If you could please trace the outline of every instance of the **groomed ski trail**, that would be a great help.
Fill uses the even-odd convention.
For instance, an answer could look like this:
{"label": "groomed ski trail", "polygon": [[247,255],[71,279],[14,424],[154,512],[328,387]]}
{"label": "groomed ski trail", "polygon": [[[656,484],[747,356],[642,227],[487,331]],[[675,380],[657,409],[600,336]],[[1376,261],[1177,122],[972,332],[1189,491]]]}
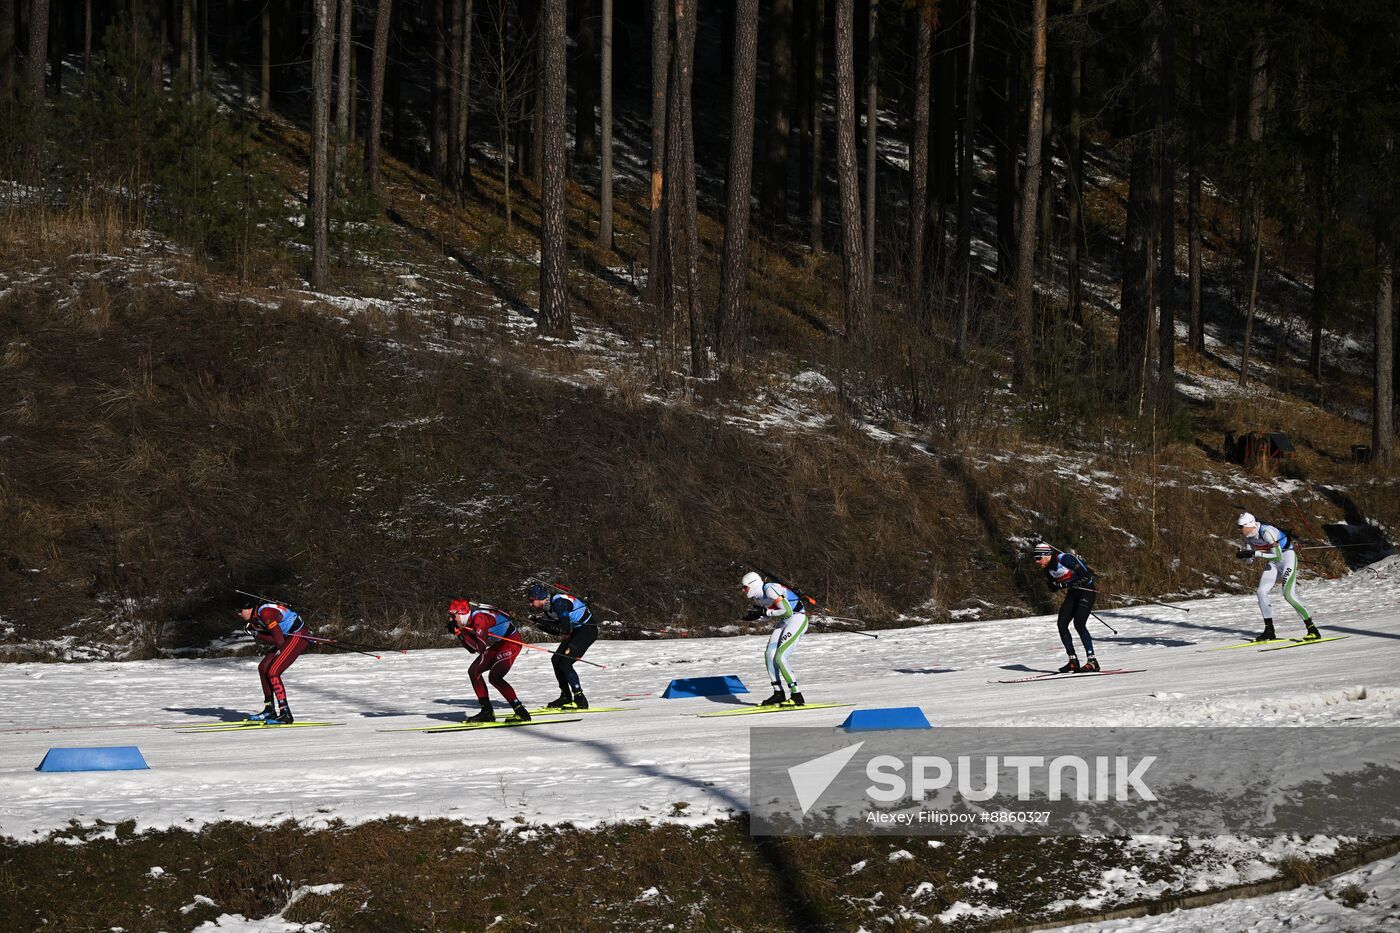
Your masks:
{"label": "groomed ski trail", "polygon": [[[215,820],[357,822],[390,815],[484,821],[489,818],[586,825],[636,819],[705,823],[747,808],[748,730],[763,725],[836,726],[848,708],[813,709],[798,716],[701,717],[690,714],[737,709],[770,691],[762,666],[764,636],[600,643],[590,652],[609,669],[580,671],[592,703],[627,706],[628,712],[592,716],[546,728],[492,729],[454,743],[414,732],[386,733],[378,729],[449,724],[478,708],[466,681],[470,656],[456,648],[384,656],[382,662],[347,654],[308,653],[285,677],[298,716],[346,723],[335,728],[260,730],[256,737],[234,734],[189,735],[158,727],[231,719],[262,707],[254,658],[109,663],[0,665],[0,731],[54,727],[54,732],[9,732],[0,743],[0,834],[30,840],[69,824],[135,820],[137,829],[198,826]],[[1120,636],[1094,625],[1098,654],[1105,667],[1144,669],[1130,676],[1064,677],[1030,687],[986,683],[1021,677],[1063,662],[1054,620],[1049,617],[941,625],[882,632],[879,640],[811,630],[792,657],[808,702],[922,707],[933,725],[1394,725],[1400,714],[1400,557],[1332,583],[1309,581],[1307,596],[1325,636],[1351,636],[1306,650],[1203,652],[1204,648],[1241,642],[1259,629],[1253,594],[1192,601],[1190,615],[1159,607],[1139,607],[1107,615]],[[33,770],[50,746],[138,745],[150,771],[42,775]],[[670,679],[738,674],[752,692],[736,698],[665,700],[658,695]],[[522,656],[510,677],[528,706],[558,695],[550,665]],[[1301,637],[1303,626],[1285,616],[1276,621],[1281,637]]]}

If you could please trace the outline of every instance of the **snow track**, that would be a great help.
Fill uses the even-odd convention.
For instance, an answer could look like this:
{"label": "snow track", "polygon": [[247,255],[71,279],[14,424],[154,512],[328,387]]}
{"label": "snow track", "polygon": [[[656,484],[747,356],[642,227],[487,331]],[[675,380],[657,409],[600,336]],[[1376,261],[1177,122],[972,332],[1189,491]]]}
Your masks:
{"label": "snow track", "polygon": [[[186,735],[163,727],[232,717],[261,707],[255,658],[0,666],[0,833],[23,840],[39,838],[70,823],[135,821],[137,828],[189,827],[217,820],[355,822],[391,815],[591,824],[619,820],[711,821],[747,808],[747,731],[771,717],[697,717],[683,714],[725,709],[717,699],[660,700],[670,678],[738,673],[758,698],[767,693],[762,637],[598,643],[588,657],[609,667],[581,671],[592,701],[636,708],[551,727],[428,735],[379,729],[443,723],[477,707],[466,680],[469,656],[458,648],[387,655],[380,661],[349,654],[308,654],[285,677],[297,716],[346,722],[343,727]],[[854,702],[861,706],[920,705],[937,726],[995,725],[1395,725],[1400,713],[1400,560],[1398,556],[1343,580],[1311,584],[1305,595],[1324,631],[1352,638],[1283,652],[1201,650],[1239,640],[1259,626],[1252,594],[1183,603],[1190,613],[1147,606],[1106,614],[1120,636],[1091,621],[1104,666],[1145,669],[1139,674],[1019,684],[987,683],[1051,670],[1063,660],[1053,618],[939,625],[883,632],[878,640],[814,629],[797,647],[793,665],[811,702]],[[33,770],[50,746],[139,745],[151,771],[44,775]],[[528,705],[538,705],[557,693],[549,666],[534,652],[518,661],[512,679]],[[836,725],[849,710],[829,709],[782,716],[782,724]],[[1301,634],[1301,625],[1285,614],[1278,619],[1279,634]]]}

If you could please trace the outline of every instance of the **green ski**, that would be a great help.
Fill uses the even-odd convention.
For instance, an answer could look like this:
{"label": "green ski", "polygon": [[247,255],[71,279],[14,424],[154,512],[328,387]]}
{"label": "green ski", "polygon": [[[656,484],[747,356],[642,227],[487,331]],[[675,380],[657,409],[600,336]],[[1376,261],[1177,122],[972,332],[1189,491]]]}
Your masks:
{"label": "green ski", "polygon": [[585,714],[621,711],[631,711],[636,708],[612,707],[591,707],[582,709],[572,706],[564,707],[545,707],[527,710],[531,716],[551,716],[569,714]]}
{"label": "green ski", "polygon": [[807,704],[799,706],[788,703],[770,706],[758,705],[749,706],[739,709],[695,714],[691,714],[703,718],[723,717],[814,710],[850,707],[856,704],[848,703]]}
{"label": "green ski", "polygon": [[1288,644],[1283,644],[1272,647],[1259,649],[1262,651],[1274,651],[1306,646],[1344,639],[1351,636],[1344,635],[1342,636],[1333,636],[1315,639],[1290,639]]}
{"label": "green ski", "polygon": [[497,728],[508,728],[582,721],[574,718],[568,719],[549,718],[541,720],[519,720],[509,719],[491,722],[471,723],[463,722],[437,726],[385,729],[375,730],[379,732],[411,732],[434,733],[469,731]]}
{"label": "green ski", "polygon": [[1258,647],[1262,645],[1282,644],[1291,641],[1291,639],[1276,639],[1266,640],[1216,646],[1199,650],[1206,651],[1211,651],[1226,650],[1250,647]]}

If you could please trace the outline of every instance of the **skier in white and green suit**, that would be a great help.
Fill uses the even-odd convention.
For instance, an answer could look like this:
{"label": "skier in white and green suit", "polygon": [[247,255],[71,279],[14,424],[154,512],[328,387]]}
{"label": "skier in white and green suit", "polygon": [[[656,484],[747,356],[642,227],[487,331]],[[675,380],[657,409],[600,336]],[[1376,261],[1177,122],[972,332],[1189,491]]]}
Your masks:
{"label": "skier in white and green suit", "polygon": [[1237,522],[1246,547],[1236,553],[1242,559],[1253,560],[1256,556],[1262,558],[1266,563],[1257,588],[1258,601],[1265,627],[1254,641],[1276,641],[1269,596],[1270,590],[1281,577],[1284,598],[1299,613],[1306,625],[1306,639],[1318,639],[1322,636],[1311,619],[1310,612],[1296,596],[1296,557],[1291,536],[1274,526],[1260,523],[1252,514],[1247,512],[1240,515]]}
{"label": "skier in white and green suit", "polygon": [[[789,657],[797,642],[807,629],[808,621],[799,595],[785,586],[772,582],[766,583],[758,573],[749,572],[743,578],[741,585],[746,596],[753,604],[745,619],[752,622],[765,617],[775,625],[765,651],[765,663],[775,692],[760,705],[775,705],[785,703],[800,706],[805,703],[789,664]],[[786,681],[790,697],[785,697],[782,682]]]}

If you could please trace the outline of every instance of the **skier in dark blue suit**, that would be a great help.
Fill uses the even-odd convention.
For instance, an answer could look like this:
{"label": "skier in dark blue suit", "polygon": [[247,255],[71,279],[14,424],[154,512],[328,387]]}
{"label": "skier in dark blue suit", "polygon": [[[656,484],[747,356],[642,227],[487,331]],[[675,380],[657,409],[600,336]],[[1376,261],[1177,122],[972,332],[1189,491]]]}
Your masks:
{"label": "skier in dark blue suit", "polygon": [[[1046,571],[1048,583],[1053,590],[1064,590],[1066,594],[1058,614],[1058,630],[1070,660],[1059,669],[1059,673],[1096,672],[1100,670],[1086,622],[1092,611],[1096,597],[1095,578],[1091,569],[1076,555],[1058,551],[1049,544],[1042,542],[1035,546],[1033,554],[1036,563]],[[1087,659],[1081,667],[1069,629],[1071,620],[1086,651]]]}
{"label": "skier in dark blue suit", "polygon": [[546,705],[551,708],[588,709],[588,703],[575,668],[575,661],[582,656],[598,636],[598,628],[585,601],[558,591],[551,596],[547,588],[539,583],[532,583],[526,593],[531,608],[543,614],[530,617],[531,621],[539,628],[562,639],[552,658],[553,667],[561,692],[560,697]]}

